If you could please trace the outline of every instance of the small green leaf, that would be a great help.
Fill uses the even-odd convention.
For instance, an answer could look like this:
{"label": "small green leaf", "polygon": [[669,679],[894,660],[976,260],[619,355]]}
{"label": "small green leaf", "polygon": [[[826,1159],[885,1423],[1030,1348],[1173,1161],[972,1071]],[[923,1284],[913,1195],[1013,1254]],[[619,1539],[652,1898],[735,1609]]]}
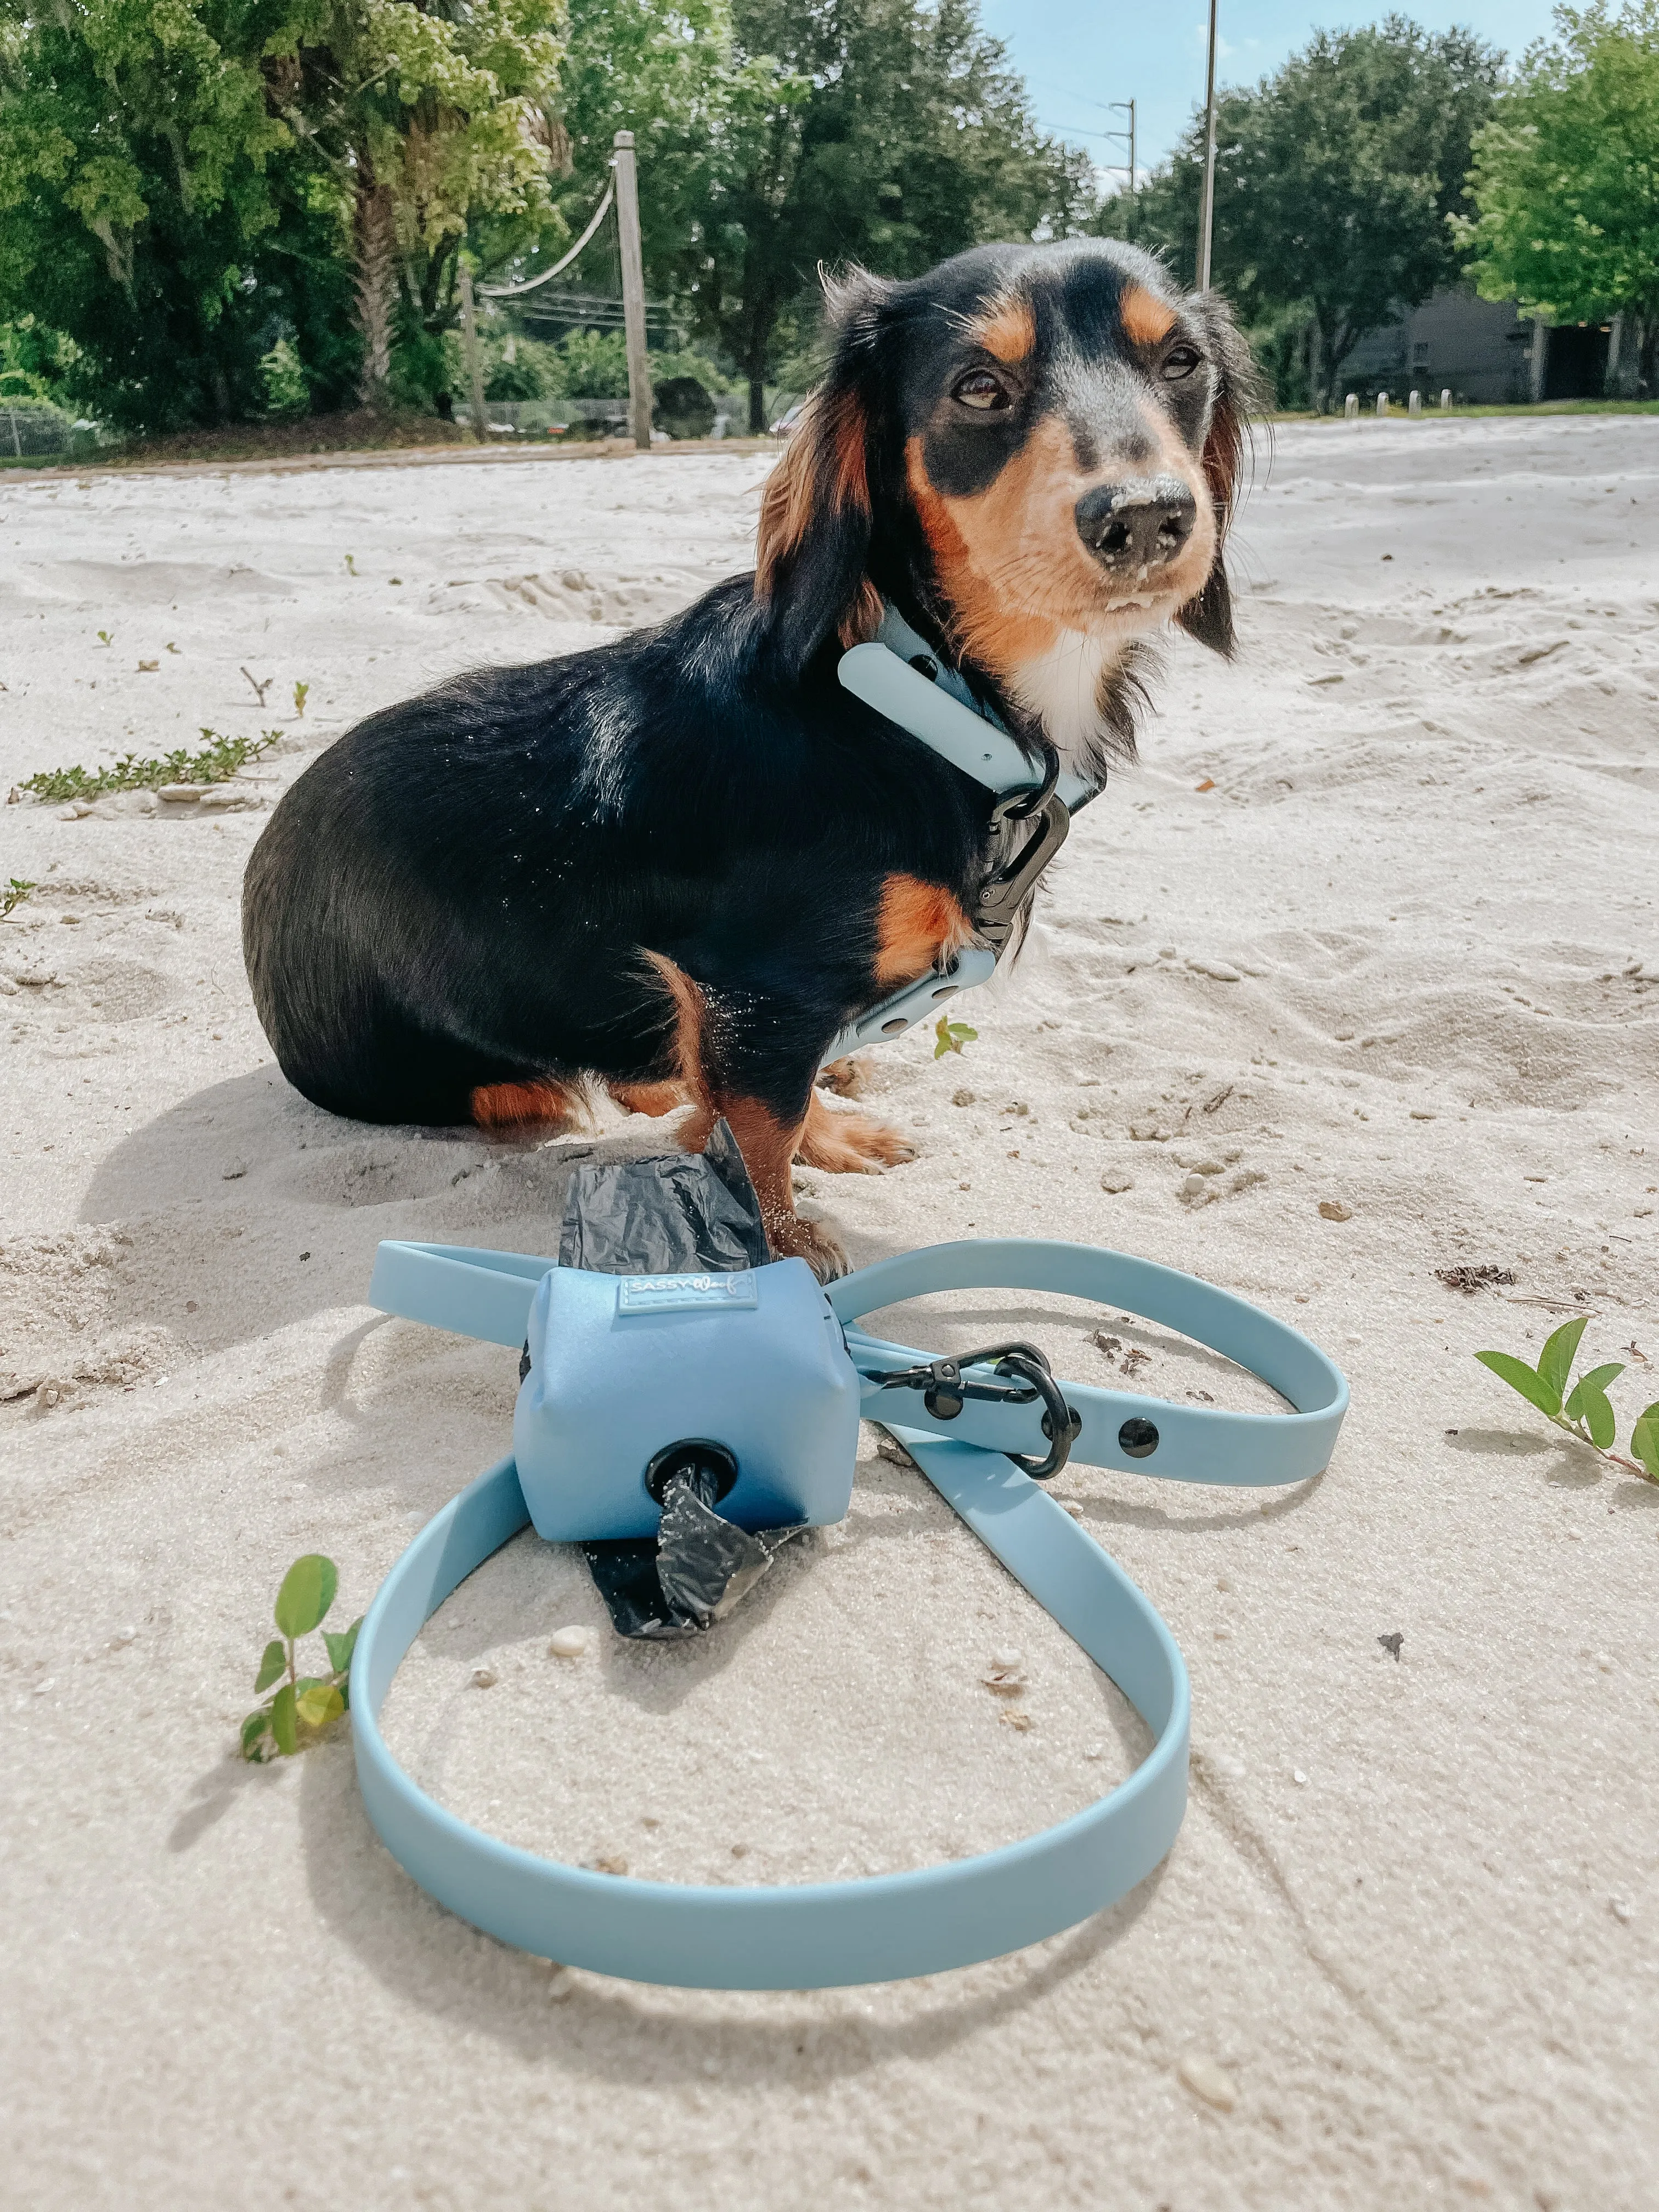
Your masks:
{"label": "small green leaf", "polygon": [[1632,1452],[1656,1481],[1659,1483],[1659,1401],[1655,1401],[1638,1418],[1632,1436]]}
{"label": "small green leaf", "polygon": [[1578,1379],[1562,1409],[1568,1419],[1578,1419],[1584,1413],[1585,1393],[1605,1395],[1607,1385],[1625,1370],[1621,1363],[1611,1363],[1588,1371]]}
{"label": "small green leaf", "polygon": [[331,1665],[336,1673],[343,1674],[349,1671],[362,1619],[361,1615],[344,1632],[323,1632],[324,1640],[328,1651]]}
{"label": "small green leaf", "polygon": [[1613,1443],[1616,1433],[1616,1420],[1611,1404],[1603,1392],[1586,1380],[1578,1387],[1583,1401],[1579,1417],[1587,1426],[1591,1442],[1599,1449],[1606,1451]]}
{"label": "small green leaf", "polygon": [[1559,1392],[1553,1392],[1538,1374],[1519,1358],[1502,1352],[1485,1351],[1475,1353],[1476,1358],[1536,1407],[1553,1419],[1560,1412]]}
{"label": "small green leaf", "polygon": [[951,1021],[947,1016],[940,1015],[935,1028],[936,1042],[934,1056],[937,1060],[948,1052],[960,1054],[967,1042],[978,1041],[978,1031],[965,1023]]}
{"label": "small green leaf", "polygon": [[314,1683],[299,1695],[296,1701],[296,1711],[301,1720],[312,1729],[319,1729],[344,1711],[344,1703],[337,1688],[325,1683]]}
{"label": "small green leaf", "polygon": [[264,1763],[269,1754],[266,1747],[270,1741],[270,1709],[267,1705],[247,1716],[241,1725],[240,1735],[241,1749],[244,1759],[253,1763]]}
{"label": "small green leaf", "polygon": [[282,1676],[287,1668],[287,1652],[285,1644],[274,1638],[265,1647],[255,1683],[256,1692],[262,1692]]}
{"label": "small green leaf", "polygon": [[337,1571],[333,1562],[323,1555],[313,1554],[300,1558],[287,1572],[276,1601],[275,1624],[286,1638],[295,1638],[316,1628],[332,1604],[337,1584]]}
{"label": "small green leaf", "polygon": [[1581,1315],[1554,1331],[1546,1341],[1539,1359],[1537,1372],[1546,1389],[1554,1394],[1557,1410],[1566,1392],[1572,1364],[1589,1316]]}
{"label": "small green leaf", "polygon": [[276,1694],[270,1709],[270,1730],[278,1752],[285,1755],[292,1755],[297,1749],[296,1693],[293,1685],[285,1685]]}

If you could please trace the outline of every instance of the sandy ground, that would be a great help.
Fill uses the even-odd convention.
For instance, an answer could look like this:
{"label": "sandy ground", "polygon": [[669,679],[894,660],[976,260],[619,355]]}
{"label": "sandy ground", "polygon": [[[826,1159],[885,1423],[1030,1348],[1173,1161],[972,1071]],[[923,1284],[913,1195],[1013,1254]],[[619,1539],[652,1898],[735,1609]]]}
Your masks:
{"label": "sandy ground", "polygon": [[[362,1304],[376,1239],[406,1235],[545,1251],[571,1157],[659,1149],[660,1127],[611,1114],[597,1138],[528,1148],[331,1121],[283,1085],[250,1011],[237,943],[237,884],[272,795],[354,717],[468,664],[549,655],[670,607],[744,561],[763,457],[51,482],[0,486],[0,787],[44,767],[280,727],[240,811],[17,805],[0,812],[0,871],[40,886],[0,930],[5,1802],[4,2201],[37,2212],[173,2207],[948,2206],[1650,2208],[1659,2202],[1659,1663],[1652,1633],[1659,1492],[1601,1474],[1473,1363],[1476,1347],[1536,1348],[1561,1315],[1589,1310],[1622,1424],[1659,1393],[1658,422],[1606,418],[1289,429],[1237,532],[1238,664],[1173,647],[1143,757],[1076,826],[1016,978],[973,1002],[980,1042],[937,1066],[918,1036],[872,1059],[878,1104],[917,1138],[918,1161],[883,1178],[802,1178],[860,1260],[964,1231],[1077,1236],[1196,1270],[1294,1319],[1346,1367],[1354,1407],[1327,1477],[1268,1499],[1076,1469],[1060,1488],[1167,1615],[1194,1678],[1193,1803],[1168,1863],[1116,1911],[1024,1954],[927,1982],[805,1996],[695,1995],[568,1976],[483,1939],[422,1899],[367,1829],[344,1737],[261,1771],[234,1756],[277,1578],[301,1550],[340,1562],[343,1624],[434,1509],[505,1447],[512,1358],[375,1316]],[[795,1547],[736,1620],[696,1648],[545,1656],[551,1629],[604,1616],[574,1559],[522,1540],[465,1589],[410,1659],[386,1709],[399,1753],[456,1809],[544,1850],[676,1879],[790,1879],[912,1864],[1012,1836],[1078,1808],[1134,1762],[1139,1736],[1117,1696],[869,1431],[850,1519]],[[1152,1328],[1018,1298],[907,1324],[957,1344],[994,1311],[1051,1344],[1061,1372],[1249,1403],[1246,1381]],[[1010,1729],[979,1677],[1005,1644],[1025,1652],[1030,1729]],[[1513,1267],[1510,1291],[1462,1297],[1433,1272],[1467,1261]],[[1231,2077],[1231,2111],[1193,2094],[1194,2060]]]}

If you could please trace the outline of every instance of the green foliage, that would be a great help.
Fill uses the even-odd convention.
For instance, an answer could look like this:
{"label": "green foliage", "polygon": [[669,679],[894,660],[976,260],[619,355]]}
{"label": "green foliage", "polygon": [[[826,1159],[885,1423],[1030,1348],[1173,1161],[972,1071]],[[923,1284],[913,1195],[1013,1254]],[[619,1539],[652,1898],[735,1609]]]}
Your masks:
{"label": "green foliage", "polygon": [[1644,322],[1650,374],[1654,326],[1659,323],[1659,0],[1630,0],[1616,12],[1598,0],[1588,9],[1558,8],[1556,39],[1528,49],[1518,76],[1474,142],[1470,185],[1474,213],[1455,225],[1484,297],[1519,300],[1522,308],[1564,322],[1597,321],[1624,310]]}
{"label": "green foliage", "polygon": [[1474,1357],[1559,1428],[1626,1471],[1659,1485],[1659,1403],[1647,1407],[1632,1431],[1630,1459],[1613,1449],[1617,1435],[1617,1419],[1607,1393],[1607,1386],[1626,1370],[1622,1363],[1608,1363],[1590,1369],[1572,1381],[1572,1367],[1589,1317],[1579,1316],[1553,1332],[1544,1345],[1535,1369],[1514,1355],[1497,1351],[1477,1352]]}
{"label": "green foliage", "polygon": [[[1212,276],[1248,324],[1271,325],[1288,310],[1299,317],[1315,404],[1330,404],[1336,368],[1360,338],[1456,276],[1456,247],[1446,219],[1465,210],[1464,180],[1473,136],[1487,118],[1500,76],[1500,57],[1467,31],[1431,34],[1393,15],[1374,27],[1316,34],[1307,46],[1254,88],[1218,96]],[[1194,279],[1204,155],[1202,116],[1195,118],[1170,162],[1154,173],[1133,202],[1124,194],[1106,202],[1097,227],[1166,253],[1183,282]]]}
{"label": "green foliage", "polygon": [[293,693],[294,708],[297,718],[303,719],[310,687],[307,682],[295,680]]}
{"label": "green foliage", "polygon": [[256,1694],[282,1681],[273,1697],[244,1719],[240,1731],[242,1757],[257,1764],[295,1753],[349,1709],[349,1669],[362,1617],[343,1632],[322,1632],[330,1670],[325,1675],[298,1674],[295,1645],[301,1638],[316,1630],[332,1606],[337,1586],[337,1571],[331,1559],[313,1553],[296,1560],[285,1576],[275,1603],[274,1619],[282,1636],[266,1644],[255,1679]]}
{"label": "green foliage", "polygon": [[23,902],[38,885],[35,881],[11,877],[8,880],[5,889],[0,892],[0,921],[5,920]]}
{"label": "green foliage", "polygon": [[229,780],[243,766],[263,755],[283,735],[279,730],[270,730],[258,738],[224,737],[204,726],[200,733],[209,743],[195,754],[180,748],[158,758],[124,754],[112,768],[90,771],[78,765],[64,769],[39,772],[19,787],[42,802],[53,803],[78,798],[91,799],[108,793],[178,784],[214,784]]}
{"label": "green foliage", "polygon": [[276,416],[304,415],[310,409],[309,385],[298,354],[289,340],[281,338],[259,361],[258,368],[264,388],[266,412]]}
{"label": "green foliage", "polygon": [[700,337],[738,364],[749,396],[749,428],[762,430],[775,364],[818,320],[817,264],[859,261],[885,275],[908,276],[976,241],[1076,228],[1092,202],[1089,162],[1037,130],[1022,82],[980,23],[976,0],[835,0],[808,9],[781,0],[572,0],[565,84],[574,173],[559,201],[568,224],[579,223],[599,195],[615,128],[626,125],[638,132],[643,247],[649,287],[678,301]]}
{"label": "green foliage", "polygon": [[625,337],[621,331],[578,331],[570,332],[562,342],[560,351],[564,364],[565,386],[558,396],[575,398],[612,398],[625,394],[628,387]]}
{"label": "green foliage", "polygon": [[66,383],[97,412],[116,422],[164,429],[276,410],[263,368],[280,331],[295,349],[316,404],[339,404],[360,375],[366,335],[375,390],[385,387],[394,310],[412,339],[454,319],[455,252],[466,236],[489,264],[526,250],[558,222],[549,189],[564,144],[556,119],[561,0],[493,0],[487,7],[426,7],[413,0],[0,0],[0,321],[32,319],[69,343]]}
{"label": "green foliage", "polygon": [[978,1041],[978,1031],[963,1022],[951,1020],[946,1016],[941,1014],[935,1026],[935,1042],[934,1057],[936,1060],[949,1053],[960,1054],[968,1042]]}

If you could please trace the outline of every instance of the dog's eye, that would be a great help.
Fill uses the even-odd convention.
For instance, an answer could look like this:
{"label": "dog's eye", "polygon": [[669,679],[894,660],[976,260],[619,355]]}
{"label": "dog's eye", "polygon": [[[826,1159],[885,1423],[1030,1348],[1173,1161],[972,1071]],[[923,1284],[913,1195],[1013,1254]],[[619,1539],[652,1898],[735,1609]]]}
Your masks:
{"label": "dog's eye", "polygon": [[1182,344],[1173,348],[1162,363],[1161,373],[1165,380],[1178,381],[1190,375],[1200,363],[1201,356],[1196,349],[1188,344]]}
{"label": "dog's eye", "polygon": [[981,369],[971,372],[961,379],[953,389],[952,397],[967,406],[981,410],[1006,410],[1010,404],[1009,396],[1001,383],[988,371]]}

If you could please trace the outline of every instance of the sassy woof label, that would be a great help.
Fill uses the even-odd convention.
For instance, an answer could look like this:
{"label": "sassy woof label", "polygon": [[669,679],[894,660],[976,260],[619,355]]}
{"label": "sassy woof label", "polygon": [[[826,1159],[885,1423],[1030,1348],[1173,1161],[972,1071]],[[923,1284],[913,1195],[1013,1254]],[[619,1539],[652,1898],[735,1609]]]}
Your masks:
{"label": "sassy woof label", "polygon": [[642,1314],[691,1309],[717,1308],[726,1310],[757,1307],[758,1299],[757,1280],[753,1269],[721,1273],[629,1276],[619,1279],[617,1304],[618,1314]]}

